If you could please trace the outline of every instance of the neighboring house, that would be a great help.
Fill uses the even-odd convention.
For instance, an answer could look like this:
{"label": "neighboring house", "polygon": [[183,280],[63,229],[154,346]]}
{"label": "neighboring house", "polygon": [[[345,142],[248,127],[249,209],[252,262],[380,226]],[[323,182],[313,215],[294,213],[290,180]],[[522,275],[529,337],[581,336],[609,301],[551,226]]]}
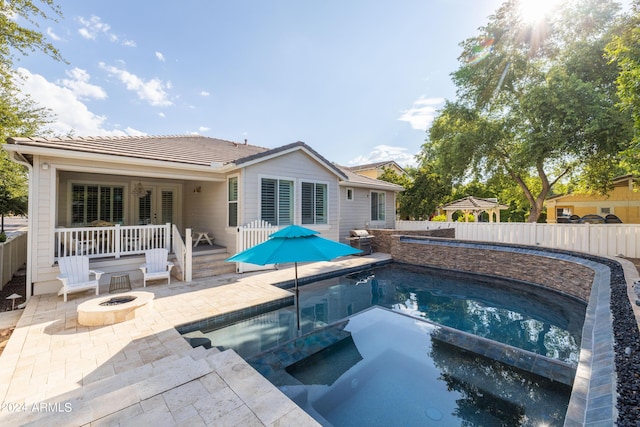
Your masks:
{"label": "neighboring house", "polygon": [[[223,251],[222,259],[236,252],[238,227],[256,220],[263,220],[277,226],[299,224],[319,231],[324,237],[345,242],[351,227],[394,228],[395,194],[403,188],[393,184],[359,177],[332,164],[304,143],[298,142],[272,149],[200,136],[146,136],[142,137],[9,138],[3,147],[14,161],[27,166],[29,173],[29,234],[27,271],[28,295],[56,292],[60,286],[56,262],[59,257],[81,253],[91,256],[91,267],[106,271],[101,284],[109,283],[111,274],[130,273],[133,280],[141,278],[138,266],[144,262],[143,250],[153,247],[167,247],[176,255],[176,271],[191,271],[193,252],[187,230],[206,230],[214,236],[216,248]],[[190,273],[182,277],[190,281]]]}
{"label": "neighboring house", "polygon": [[569,194],[552,197],[546,200],[545,205],[547,208],[547,223],[556,223],[558,217],[562,216],[567,217],[574,215],[581,217],[588,214],[596,214],[603,217],[609,214],[616,215],[623,223],[640,224],[640,194],[636,188],[636,179],[631,175],[614,178],[613,185],[613,189],[606,195]]}
{"label": "neighboring house", "polygon": [[362,165],[348,167],[349,170],[359,175],[375,179],[379,178],[383,174],[385,169],[389,168],[394,171],[397,175],[403,176],[407,175],[406,171],[399,165],[394,161],[384,161],[380,162]]}

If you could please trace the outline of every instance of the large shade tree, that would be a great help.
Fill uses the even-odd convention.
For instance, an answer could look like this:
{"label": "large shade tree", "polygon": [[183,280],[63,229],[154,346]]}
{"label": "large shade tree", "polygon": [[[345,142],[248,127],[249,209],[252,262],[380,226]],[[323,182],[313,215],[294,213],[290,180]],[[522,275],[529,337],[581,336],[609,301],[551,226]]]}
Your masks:
{"label": "large shade tree", "polygon": [[565,177],[579,172],[590,189],[605,191],[610,182],[619,159],[619,154],[630,140],[631,122],[629,115],[616,107],[618,100],[613,83],[617,74],[616,68],[607,61],[603,54],[619,9],[613,1],[590,0],[555,2],[555,9],[533,21],[527,20],[522,8],[528,1],[511,0],[504,3],[480,30],[480,35],[462,42],[461,67],[452,75],[457,88],[457,99],[446,103],[433,123],[422,153],[423,158],[435,163],[441,173],[454,183],[468,179],[470,175],[487,179],[499,175],[506,175],[518,185],[530,205],[528,222],[537,221],[543,209],[543,202],[553,186]]}
{"label": "large shade tree", "polygon": [[[6,0],[0,2],[0,144],[11,136],[31,136],[43,134],[43,126],[50,122],[51,116],[48,110],[37,105],[27,95],[20,93],[16,80],[20,78],[14,68],[14,63],[21,56],[38,51],[58,60],[62,60],[60,53],[39,30],[38,21],[54,20],[61,16],[60,8],[51,0]],[[0,232],[4,232],[4,216],[9,214],[22,215],[27,213],[27,174],[25,168],[9,160],[6,152],[1,150],[0,158]]]}
{"label": "large shade tree", "polygon": [[634,120],[634,144],[626,154],[630,155],[627,160],[630,170],[636,174],[640,173],[640,64],[640,0],[634,0],[631,13],[622,25],[621,30],[606,47],[607,57],[619,68],[619,74],[616,81],[618,94],[621,108],[631,114]]}

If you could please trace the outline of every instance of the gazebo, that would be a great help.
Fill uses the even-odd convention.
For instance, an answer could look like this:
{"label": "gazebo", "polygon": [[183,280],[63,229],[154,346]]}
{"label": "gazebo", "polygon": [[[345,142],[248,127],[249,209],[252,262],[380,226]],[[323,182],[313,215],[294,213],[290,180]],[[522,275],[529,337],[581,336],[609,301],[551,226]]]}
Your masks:
{"label": "gazebo", "polygon": [[504,210],[508,209],[508,206],[498,203],[497,199],[493,198],[478,198],[471,196],[469,196],[464,198],[453,201],[442,206],[440,208],[446,212],[447,221],[453,221],[453,212],[460,211],[464,214],[465,222],[468,222],[468,215],[472,214],[477,218],[483,212],[487,212],[489,215],[489,222],[494,222],[494,215],[495,213],[496,222],[500,222],[500,210]]}

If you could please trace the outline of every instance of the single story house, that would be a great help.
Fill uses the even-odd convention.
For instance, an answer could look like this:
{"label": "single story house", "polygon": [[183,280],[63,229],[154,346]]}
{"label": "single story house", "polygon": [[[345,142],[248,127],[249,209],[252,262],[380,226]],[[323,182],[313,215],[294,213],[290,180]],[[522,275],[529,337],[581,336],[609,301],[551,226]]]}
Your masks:
{"label": "single story house", "polygon": [[596,214],[603,217],[610,214],[616,215],[623,223],[632,224],[640,224],[640,193],[637,189],[636,184],[637,180],[631,174],[615,178],[613,182],[613,188],[607,195],[577,194],[569,194],[550,197],[544,202],[547,209],[547,223],[556,223],[558,217],[576,215],[580,217],[589,214]]}
{"label": "single story house", "polygon": [[[121,137],[32,138],[9,138],[3,146],[12,160],[26,166],[29,174],[29,232],[27,274],[27,296],[56,292],[59,288],[57,258],[83,253],[91,258],[91,268],[105,271],[100,284],[108,285],[111,275],[129,273],[132,281],[142,278],[138,268],[144,261],[144,250],[156,247],[168,247],[176,261],[175,273],[182,280],[233,271],[235,266],[223,260],[241,250],[238,235],[243,226],[256,221],[278,227],[297,224],[317,230],[326,238],[346,242],[351,228],[393,228],[395,224],[395,198],[400,186],[357,175],[328,161],[305,143],[297,142],[272,149],[201,136],[131,136]],[[193,248],[192,237],[202,237],[213,238],[211,246],[204,238]],[[198,263],[195,258],[205,254],[215,257]],[[197,269],[209,268],[198,276]]]}

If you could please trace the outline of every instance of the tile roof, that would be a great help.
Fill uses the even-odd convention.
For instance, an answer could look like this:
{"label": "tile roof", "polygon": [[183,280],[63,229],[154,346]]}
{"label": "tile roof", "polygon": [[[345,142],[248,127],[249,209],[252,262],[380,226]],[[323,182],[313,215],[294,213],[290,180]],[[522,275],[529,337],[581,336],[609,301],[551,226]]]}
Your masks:
{"label": "tile roof", "polygon": [[404,170],[398,163],[392,160],[386,160],[388,161],[383,161],[379,162],[360,165],[351,166],[347,167],[349,169],[353,171],[359,171],[375,169],[389,165],[394,165],[399,168],[403,170]]}
{"label": "tile roof", "polygon": [[7,143],[23,146],[60,150],[129,157],[143,159],[209,166],[212,162],[229,163],[235,160],[267,151],[267,148],[202,136],[182,135],[184,136],[137,136],[115,137],[84,137],[62,138],[8,138]]}
{"label": "tile roof", "polygon": [[389,190],[390,191],[404,191],[404,187],[399,185],[384,181],[363,176],[355,173],[348,167],[340,166],[336,166],[347,176],[349,184],[359,185],[368,187],[372,187]]}
{"label": "tile roof", "polygon": [[[48,149],[127,157],[140,159],[208,166],[213,162],[225,164],[233,163],[239,166],[297,148],[303,148],[333,171],[342,179],[354,184],[386,189],[392,191],[403,191],[402,187],[397,185],[355,174],[346,167],[340,167],[330,162],[306,144],[300,141],[272,149],[202,136],[184,135],[172,136],[131,136],[115,137],[109,136],[53,138],[7,138],[7,144],[34,149]],[[14,151],[30,151],[18,149]]]}

